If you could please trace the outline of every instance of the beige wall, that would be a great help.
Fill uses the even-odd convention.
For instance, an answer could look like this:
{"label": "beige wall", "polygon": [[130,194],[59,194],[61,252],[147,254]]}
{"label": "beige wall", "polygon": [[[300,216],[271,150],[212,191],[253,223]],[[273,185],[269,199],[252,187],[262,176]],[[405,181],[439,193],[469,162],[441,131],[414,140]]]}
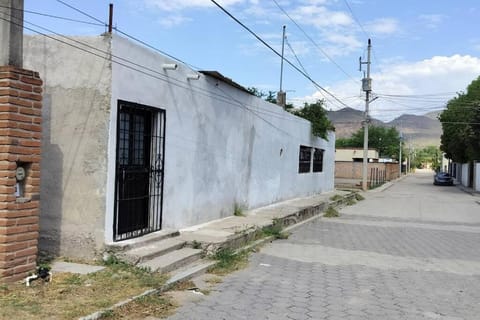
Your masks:
{"label": "beige wall", "polygon": [[[353,149],[347,148],[337,148],[335,151],[335,161],[353,161],[354,158],[363,158],[363,149],[358,148],[351,148]],[[368,158],[371,159],[378,159],[379,157],[378,151],[374,149],[369,149],[368,152]]]}
{"label": "beige wall", "polygon": [[[362,179],[362,172],[363,162],[349,162],[335,161],[335,178],[348,179]],[[368,179],[371,179],[372,168],[373,169],[381,171],[385,171],[385,178],[387,181],[392,180],[398,177],[399,164],[395,163],[368,163]]]}

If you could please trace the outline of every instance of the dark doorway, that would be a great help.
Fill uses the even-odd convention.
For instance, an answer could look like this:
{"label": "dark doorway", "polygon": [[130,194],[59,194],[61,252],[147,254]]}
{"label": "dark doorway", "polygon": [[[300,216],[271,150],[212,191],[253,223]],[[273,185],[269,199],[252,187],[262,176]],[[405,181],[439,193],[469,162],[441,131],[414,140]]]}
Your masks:
{"label": "dark doorway", "polygon": [[117,137],[116,182],[114,233],[115,241],[137,237],[152,232],[160,230],[162,219],[164,147],[165,123],[165,111],[129,102],[119,101],[118,106]]}

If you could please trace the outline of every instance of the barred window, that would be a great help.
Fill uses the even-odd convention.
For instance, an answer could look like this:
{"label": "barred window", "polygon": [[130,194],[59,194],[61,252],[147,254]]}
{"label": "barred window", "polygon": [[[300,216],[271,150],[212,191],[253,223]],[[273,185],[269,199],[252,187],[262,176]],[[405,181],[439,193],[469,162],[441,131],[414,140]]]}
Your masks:
{"label": "barred window", "polygon": [[313,172],[323,172],[323,158],[324,150],[315,148],[314,150],[313,163]]}
{"label": "barred window", "polygon": [[310,172],[312,154],[311,150],[313,149],[310,147],[304,146],[300,146],[299,157],[299,168],[298,172],[301,173],[305,173]]}

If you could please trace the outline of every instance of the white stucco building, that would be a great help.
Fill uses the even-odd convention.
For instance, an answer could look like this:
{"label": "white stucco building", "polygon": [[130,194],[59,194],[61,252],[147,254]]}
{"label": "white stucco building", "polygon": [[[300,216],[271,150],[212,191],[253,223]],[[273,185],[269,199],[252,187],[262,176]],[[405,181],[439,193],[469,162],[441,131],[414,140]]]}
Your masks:
{"label": "white stucco building", "polygon": [[41,215],[40,248],[56,254],[87,257],[99,255],[106,244],[168,228],[177,229],[232,215],[235,204],[253,208],[283,200],[332,190],[334,182],[335,133],[329,133],[328,141],[311,136],[310,123],[252,95],[239,85],[216,72],[197,72],[164,56],[117,36],[106,35],[95,37],[77,37],[73,47],[57,41],[38,36],[25,38],[25,67],[39,72],[44,81],[44,92],[41,194]]}

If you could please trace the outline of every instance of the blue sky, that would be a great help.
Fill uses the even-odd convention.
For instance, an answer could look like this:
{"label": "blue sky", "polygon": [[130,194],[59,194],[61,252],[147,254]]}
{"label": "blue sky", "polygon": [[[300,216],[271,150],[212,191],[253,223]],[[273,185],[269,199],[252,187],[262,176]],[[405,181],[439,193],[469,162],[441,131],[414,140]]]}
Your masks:
{"label": "blue sky", "polygon": [[[282,39],[282,26],[286,25],[288,43],[285,47],[285,57],[309,74],[314,80],[348,106],[364,110],[364,96],[360,89],[362,75],[358,70],[358,56],[366,57],[367,38],[371,37],[373,46],[372,67],[373,91],[379,98],[371,104],[371,115],[387,121],[402,113],[420,114],[439,109],[457,92],[465,89],[469,83],[480,75],[480,0],[404,0],[400,1],[388,0],[217,0],[220,4],[279,52]],[[246,87],[254,86],[264,91],[279,90],[280,61],[278,57],[208,0],[81,0],[62,0],[67,3],[103,21],[107,20],[109,2],[113,2],[115,9],[114,24],[121,30],[141,39],[154,46],[201,70],[216,70]],[[308,79],[285,64],[283,86],[289,100],[298,105],[304,102],[325,98],[327,109],[335,110],[345,106],[319,91]],[[71,35],[98,35],[105,31],[105,27],[67,21],[26,13],[25,20],[47,28],[59,33]],[[55,0],[25,0],[25,10],[93,22],[94,21]]]}

